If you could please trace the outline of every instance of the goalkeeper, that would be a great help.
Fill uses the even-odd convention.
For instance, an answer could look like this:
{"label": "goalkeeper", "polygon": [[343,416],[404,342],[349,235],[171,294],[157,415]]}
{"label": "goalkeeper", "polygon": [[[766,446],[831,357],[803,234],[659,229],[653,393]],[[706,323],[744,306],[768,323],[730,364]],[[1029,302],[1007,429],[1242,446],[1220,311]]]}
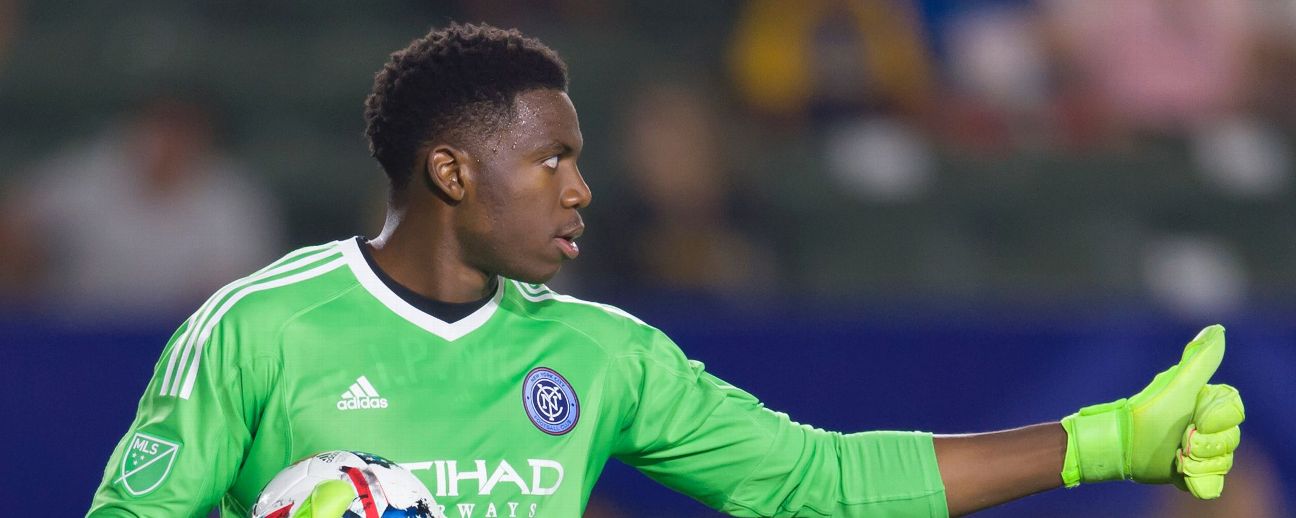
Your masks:
{"label": "goalkeeper", "polygon": [[402,464],[425,483],[447,515],[579,517],[606,461],[617,459],[714,508],[738,516],[941,516],[963,514],[1051,488],[1117,480],[1176,485],[1203,500],[1221,495],[1245,413],[1236,390],[1208,383],[1225,354],[1224,328],[1210,325],[1189,342],[1178,361],[1129,398],[1084,408],[1056,422],[985,434],[946,436],[917,432],[835,433],[800,425],[691,362],[664,333],[615,308],[558,294],[541,284],[581,252],[575,242],[585,228],[579,213],[593,197],[576,165],[584,142],[568,89],[566,64],[538,40],[488,26],[454,25],[418,38],[384,65],[365,104],[366,136],[391,185],[386,223],[378,237],[346,239],[301,249],[221,290],[182,324],[166,347],[130,428],[114,451],[90,510],[92,516],[202,516],[216,504],[228,516],[246,516],[260,489],[286,465],[317,452],[340,448],[375,452]]}

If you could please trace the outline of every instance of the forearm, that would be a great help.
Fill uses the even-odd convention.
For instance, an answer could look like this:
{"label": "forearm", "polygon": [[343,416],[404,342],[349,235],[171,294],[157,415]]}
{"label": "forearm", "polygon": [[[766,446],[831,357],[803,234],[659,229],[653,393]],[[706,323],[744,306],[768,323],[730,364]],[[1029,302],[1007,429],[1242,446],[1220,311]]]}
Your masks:
{"label": "forearm", "polygon": [[1067,446],[1067,434],[1057,421],[997,432],[963,435],[940,435],[933,437],[938,466],[945,487],[948,509],[952,516],[962,515],[1032,494],[1062,486],[1060,474]]}

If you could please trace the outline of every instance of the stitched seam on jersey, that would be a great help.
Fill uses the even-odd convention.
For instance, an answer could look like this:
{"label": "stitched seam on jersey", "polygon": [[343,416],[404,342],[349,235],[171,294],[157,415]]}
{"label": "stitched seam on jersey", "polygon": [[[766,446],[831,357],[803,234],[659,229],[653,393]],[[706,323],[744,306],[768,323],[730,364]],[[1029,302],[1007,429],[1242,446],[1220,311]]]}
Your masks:
{"label": "stitched seam on jersey", "polygon": [[199,371],[202,351],[212,332],[226,313],[245,297],[254,293],[282,287],[298,283],[324,275],[333,271],[346,262],[340,257],[303,271],[299,271],[270,280],[252,285],[248,285],[229,296],[227,300],[213,313],[202,327],[200,333],[196,336],[193,362],[188,371],[183,388],[178,392],[181,398],[188,399],[191,393]]}
{"label": "stitched seam on jersey", "polygon": [[[172,386],[172,392],[177,393],[181,399],[188,399],[196,380],[204,346],[211,333],[222,317],[238,302],[249,294],[294,284],[326,274],[345,264],[345,258],[337,257],[329,261],[302,271],[298,271],[261,282],[246,285],[230,294],[202,325],[199,332],[193,339],[193,360],[187,371],[183,387]],[[179,376],[175,381],[179,383]]]}
{"label": "stitched seam on jersey", "polygon": [[160,395],[178,395],[179,384],[190,361],[190,357],[196,344],[194,330],[202,327],[213,308],[217,308],[234,293],[277,275],[293,272],[297,268],[305,269],[311,267],[314,261],[330,256],[328,252],[321,252],[281,266],[272,270],[265,270],[260,274],[249,276],[226,285],[204,303],[192,317],[192,324],[177,340],[177,346],[173,350],[166,369]]}
{"label": "stitched seam on jersey", "polygon": [[[779,435],[787,431],[783,429],[779,429],[775,435],[771,437],[770,446],[762,456],[761,460],[752,471],[745,476],[734,488],[733,492],[725,494],[724,504],[731,504],[754,511],[759,510],[733,499],[733,495],[749,481],[769,459],[773,451],[773,446]],[[689,379],[694,377],[693,371],[682,372],[671,368],[641,351],[618,355],[618,359],[625,359],[640,357],[663,368],[663,371],[678,378]],[[726,389],[713,385],[714,390],[721,391]],[[819,509],[809,506],[805,506],[817,512],[821,512]],[[754,421],[753,417],[747,416],[748,420]],[[720,404],[724,405],[726,400],[722,399]],[[713,414],[720,405],[712,409]]]}
{"label": "stitched seam on jersey", "polygon": [[[617,365],[618,358],[609,356],[602,374],[602,391],[603,395],[600,399],[603,401],[613,401],[620,400],[620,398],[607,397],[607,394],[613,393],[612,380],[623,380],[628,377],[622,375],[621,369]],[[627,430],[622,424],[634,421],[627,418],[621,410],[614,414],[617,420],[616,427],[618,434],[617,440],[614,442],[612,450],[614,452],[618,450],[620,445],[620,432]],[[607,407],[600,410],[600,415],[608,415]],[[638,416],[638,405],[635,405],[635,410],[634,415]]]}
{"label": "stitched seam on jersey", "polygon": [[[615,353],[601,342],[582,329],[565,321],[550,317],[542,317],[537,314],[538,309],[522,302],[519,307],[532,320],[559,324],[585,337],[599,348],[613,360],[632,355],[642,355],[643,352]],[[522,284],[517,281],[510,281],[518,285],[517,293],[526,300],[535,303],[545,300],[556,300],[551,297],[537,299],[527,296]],[[618,309],[616,310],[628,317],[631,322],[637,325],[640,330],[646,329],[659,332],[659,330]],[[604,310],[608,309],[604,305],[580,300],[573,297],[566,297],[578,301],[577,304],[594,306]],[[677,376],[687,376],[687,373],[671,372]],[[548,295],[554,295],[551,290]]]}
{"label": "stitched seam on jersey", "polygon": [[532,309],[521,303],[521,306],[529,318],[536,321],[556,323],[565,327],[584,337],[601,349],[604,353],[610,357],[616,357],[606,346],[582,329],[562,320],[549,317],[541,317],[536,315]]}
{"label": "stitched seam on jersey", "polygon": [[625,311],[614,306],[580,299],[572,296],[559,294],[542,285],[542,291],[526,288],[527,285],[515,280],[511,280],[518,288],[518,293],[526,300],[537,303],[547,300],[597,307],[608,313],[628,319],[637,324],[647,326],[645,322]]}
{"label": "stitched seam on jersey", "polygon": [[[230,294],[246,286],[259,282],[264,279],[282,272],[291,270],[290,266],[308,266],[312,260],[327,255],[327,251],[316,255],[309,255],[305,258],[285,264],[273,269],[264,269],[259,273],[248,276],[230,283],[220,289],[201,306],[191,317],[191,326],[177,340],[177,347],[173,348],[172,354],[168,362],[164,377],[160,395],[174,395],[174,388],[181,378],[184,367],[188,362],[191,346],[191,334],[194,328],[200,327],[205,317],[213,307],[217,307]],[[180,372],[173,372],[176,366],[180,367]]]}
{"label": "stitched seam on jersey", "polygon": [[[289,271],[298,266],[305,268],[314,260],[328,255],[329,251],[322,251],[318,254],[310,253],[291,253],[269,267],[264,268],[253,274],[227,284],[210,297],[190,318],[191,325],[177,340],[172,350],[165,370],[159,396],[176,395],[176,386],[182,377],[184,367],[188,362],[193,344],[190,336],[194,328],[201,326],[205,317],[213,308],[218,306],[230,294],[244,287],[261,281],[272,276]],[[322,245],[324,248],[335,247],[336,243]],[[295,255],[303,259],[291,260]],[[179,372],[175,369],[179,365]]]}
{"label": "stitched seam on jersey", "polygon": [[[765,515],[762,509],[744,504],[740,502],[732,501],[726,501],[725,505],[727,508],[731,503],[733,508],[740,508],[751,512],[756,515],[761,516]],[[824,512],[813,506],[806,505],[796,511],[807,510],[812,511],[819,516],[828,517],[832,516],[832,513]],[[780,504],[777,508],[778,511],[792,511],[793,509]]]}
{"label": "stitched seam on jersey", "polygon": [[[760,461],[739,483],[735,485],[732,492],[727,494],[725,498],[725,505],[732,504],[755,511],[756,509],[734,499],[734,495],[738,493],[769,460],[774,450],[774,446],[781,435],[788,431],[783,428],[779,428],[774,436],[770,438],[770,445],[762,456]],[[820,512],[820,510],[811,506],[807,506],[816,512]],[[778,508],[785,509],[781,504]],[[754,423],[754,419],[748,418]]]}
{"label": "stitched seam on jersey", "polygon": [[[251,514],[249,508],[240,502],[229,493],[227,493],[219,500],[223,503],[227,498],[235,508],[235,511],[238,513],[237,516],[243,516]],[[221,510],[223,514],[223,508]]]}
{"label": "stitched seam on jersey", "polygon": [[[642,351],[624,353],[616,356],[617,359],[628,359],[638,357],[645,359],[662,368],[662,371],[673,376],[690,381],[694,381],[694,378],[700,378],[700,376],[695,376],[691,370],[683,371],[676,370],[646,354]],[[774,451],[770,448],[762,458],[762,464],[768,457],[769,453]],[[722,388],[712,385],[715,391],[724,391]],[[721,405],[717,405],[711,410],[712,414]],[[724,404],[724,399],[722,399],[720,404]],[[753,420],[749,415],[748,419]],[[636,409],[636,418],[638,412]],[[726,395],[721,397],[727,398]],[[746,477],[743,482],[747,481]]]}
{"label": "stitched seam on jersey", "polygon": [[[303,315],[324,305],[332,302],[358,288],[364,288],[357,280],[354,284],[343,288],[329,296],[296,312],[284,320],[276,331],[274,339],[279,345],[276,349],[279,353],[278,361],[281,379],[280,383],[284,382],[288,375],[287,363],[284,359],[284,351],[283,334],[288,325]],[[280,400],[283,420],[287,435],[284,439],[288,446],[285,450],[288,458],[284,459],[284,463],[292,463],[295,459],[295,435],[292,421],[289,417],[289,409],[286,390],[280,390],[278,394]]]}

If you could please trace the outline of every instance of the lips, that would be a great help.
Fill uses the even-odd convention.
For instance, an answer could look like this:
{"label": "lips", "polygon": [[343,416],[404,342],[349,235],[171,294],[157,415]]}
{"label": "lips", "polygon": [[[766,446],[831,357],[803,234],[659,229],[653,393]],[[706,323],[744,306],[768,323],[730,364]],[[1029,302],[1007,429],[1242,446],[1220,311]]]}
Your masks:
{"label": "lips", "polygon": [[567,259],[575,259],[579,254],[579,247],[573,240],[561,237],[557,237],[553,239],[557,244],[560,250]]}
{"label": "lips", "polygon": [[554,239],[560,250],[567,259],[575,259],[579,254],[579,248],[575,241],[584,233],[584,224],[578,219],[573,223],[564,228]]}

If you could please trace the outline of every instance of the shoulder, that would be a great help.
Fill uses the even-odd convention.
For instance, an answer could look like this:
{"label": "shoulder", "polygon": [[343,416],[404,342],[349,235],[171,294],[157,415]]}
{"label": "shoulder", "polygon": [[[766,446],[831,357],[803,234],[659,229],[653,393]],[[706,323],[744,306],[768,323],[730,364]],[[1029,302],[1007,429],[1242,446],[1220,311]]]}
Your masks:
{"label": "shoulder", "polygon": [[284,321],[303,310],[313,306],[355,286],[357,282],[350,273],[339,242],[331,242],[295,250],[251,274],[227,284],[212,295],[188,321],[188,325],[206,333],[240,327],[239,336],[247,336],[249,330],[261,333],[276,331]]}
{"label": "shoulder", "polygon": [[529,318],[553,322],[569,326],[593,339],[606,347],[614,347],[622,352],[637,348],[648,347],[651,343],[664,337],[661,331],[626,311],[612,305],[589,301],[558,293],[545,285],[526,283],[505,279],[506,299]]}
{"label": "shoulder", "polygon": [[252,364],[263,358],[276,358],[275,338],[284,323],[293,316],[353,287],[357,283],[347,270],[338,241],[296,250],[261,269],[219,289],[188,318],[173,337],[162,360],[166,366],[161,389],[163,393],[188,399],[193,391],[202,365],[221,373],[224,366]]}

